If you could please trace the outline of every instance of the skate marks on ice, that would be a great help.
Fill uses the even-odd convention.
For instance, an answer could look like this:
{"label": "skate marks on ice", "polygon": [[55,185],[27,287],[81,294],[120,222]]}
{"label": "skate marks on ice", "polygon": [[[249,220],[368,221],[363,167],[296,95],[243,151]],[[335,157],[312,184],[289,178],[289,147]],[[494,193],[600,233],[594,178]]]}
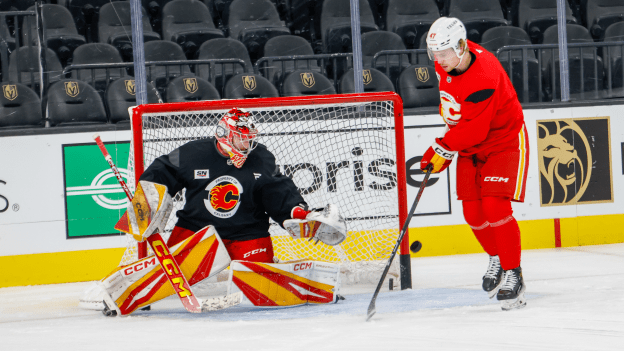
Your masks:
{"label": "skate marks on ice", "polygon": [[[366,315],[367,306],[370,302],[371,294],[360,294],[356,295],[347,295],[345,300],[341,300],[337,303],[318,305],[311,305],[277,308],[254,308],[241,305],[218,311],[214,311],[201,315],[194,315],[187,313],[181,308],[173,306],[159,306],[155,304],[152,311],[146,312],[137,311],[133,315],[139,316],[178,319],[182,318],[186,319],[205,318],[213,320],[234,321],[301,319],[332,315]],[[425,289],[398,291],[380,294],[377,300],[377,314],[374,319],[383,319],[385,314],[401,313],[414,311],[491,305],[495,306],[495,311],[500,312],[500,302],[495,299],[490,300],[485,292],[480,290],[458,289]],[[529,301],[539,297],[538,293],[525,295]]]}

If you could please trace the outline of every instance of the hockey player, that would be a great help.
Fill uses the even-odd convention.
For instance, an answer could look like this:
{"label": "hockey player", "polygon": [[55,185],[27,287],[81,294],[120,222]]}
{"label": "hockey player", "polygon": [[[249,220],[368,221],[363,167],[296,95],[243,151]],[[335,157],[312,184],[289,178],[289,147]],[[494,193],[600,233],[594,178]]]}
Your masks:
{"label": "hockey player", "polygon": [[440,100],[440,113],[447,125],[447,130],[442,138],[437,138],[421,159],[421,169],[425,169],[429,164],[433,164],[433,172],[441,172],[449,166],[455,154],[459,153],[457,164],[457,198],[462,201],[464,217],[482,247],[490,256],[489,266],[483,278],[482,288],[492,297],[496,295],[504,310],[523,307],[527,304],[524,298],[525,286],[520,265],[521,247],[519,226],[513,216],[511,201],[524,202],[528,163],[528,142],[522,109],[510,80],[496,57],[477,44],[467,40],[465,27],[457,18],[441,17],[432,24],[426,39],[430,59],[435,61],[436,74],[439,80]]}

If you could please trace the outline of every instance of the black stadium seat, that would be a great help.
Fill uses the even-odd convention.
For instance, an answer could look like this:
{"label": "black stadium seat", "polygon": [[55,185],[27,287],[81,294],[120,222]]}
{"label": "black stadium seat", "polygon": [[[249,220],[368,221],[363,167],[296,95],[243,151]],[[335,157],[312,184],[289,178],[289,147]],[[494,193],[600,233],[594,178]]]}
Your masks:
{"label": "black stadium seat", "polygon": [[172,80],[167,87],[166,94],[166,102],[178,102],[195,101],[216,100],[220,100],[220,95],[216,88],[212,84],[205,80],[197,77],[186,76],[184,77],[179,77]]}
{"label": "black stadium seat", "polygon": [[[352,52],[351,26],[350,7],[350,0],[325,0],[323,4],[321,19],[321,33],[323,45],[323,51],[326,53],[335,53]],[[367,0],[359,0],[360,20],[361,33],[378,30],[372,11]]]}
{"label": "black stadium seat", "polygon": [[36,0],[3,0],[1,1],[0,2],[0,11],[23,11],[32,6],[35,4]]}
{"label": "black stadium seat", "polygon": [[440,101],[439,89],[434,67],[426,65],[413,65],[406,68],[401,74],[397,83],[397,90],[403,100],[404,108],[434,107],[439,105]]}
{"label": "black stadium seat", "polygon": [[[88,42],[92,42],[97,41],[97,25],[99,17],[100,8],[104,5],[111,2],[111,0],[68,0],[67,7],[71,13],[74,19],[78,33],[84,36]],[[121,0],[112,0],[116,2]]]}
{"label": "black stadium seat", "polygon": [[[156,40],[145,43],[145,61],[175,61],[186,60],[186,57],[181,47],[174,42],[162,40]],[[146,65],[147,80],[151,82],[162,92],[171,79],[179,76],[192,74],[189,65],[183,65],[158,66],[150,65]]]}
{"label": "black stadium seat", "polygon": [[278,90],[265,78],[258,74],[248,73],[243,73],[245,74],[236,75],[230,78],[226,84],[224,90],[223,98],[228,99],[257,98],[278,97],[279,95]]}
{"label": "black stadium seat", "polygon": [[282,96],[295,96],[318,95],[323,95],[336,94],[336,91],[333,85],[329,79],[320,73],[309,70],[297,70],[290,73],[284,80],[282,86]]}
{"label": "black stadium seat", "polygon": [[[137,105],[136,100],[136,91],[135,80],[130,77],[119,79],[110,84],[105,94],[106,107],[107,107],[109,119],[111,123],[128,122],[130,121],[128,110],[129,107]],[[150,104],[162,102],[160,100],[156,90],[152,84],[147,83],[146,87],[147,91],[147,99]]]}
{"label": "black stadium seat", "polygon": [[[247,65],[248,70],[252,69],[251,61],[248,53],[244,45],[239,41],[229,38],[224,38],[220,39],[213,39],[205,42],[199,49],[198,59],[220,59],[233,58],[243,60]],[[234,75],[246,72],[239,64],[225,64],[223,65],[217,65],[213,71],[210,70],[208,65],[199,65],[198,69],[200,77],[213,83],[218,90],[222,92],[226,81]]]}
{"label": "black stadium seat", "polygon": [[175,0],[166,4],[162,12],[162,27],[163,39],[175,42],[181,46],[189,59],[193,59],[200,46],[206,41],[211,39],[224,37],[223,32],[215,28],[211,14],[205,4],[197,0]]}
{"label": "black stadium seat", "polygon": [[[63,66],[65,66],[76,48],[86,42],[85,38],[81,35],[79,35],[72,16],[68,9],[63,6],[52,4],[44,4],[42,8],[42,12],[44,27],[44,36],[47,47],[55,51]],[[37,45],[37,26],[35,17],[27,15],[24,19],[24,23],[22,31],[22,39],[25,44],[28,39],[28,27],[34,35],[32,37],[33,45]],[[27,10],[34,11],[34,6]]]}
{"label": "black stadium seat", "polygon": [[624,21],[624,1],[620,0],[583,0],[581,3],[581,12],[588,29],[589,29],[594,38],[601,39],[603,38],[606,29],[612,24],[617,22]]}
{"label": "black stadium seat", "polygon": [[362,34],[362,46],[363,66],[366,68],[371,67],[379,70],[385,73],[391,80],[394,84],[403,69],[410,65],[408,54],[400,55],[391,55],[381,56],[376,62],[374,68],[372,65],[373,58],[378,52],[386,50],[405,50],[406,48],[401,37],[397,34],[385,31],[373,31]]}
{"label": "black stadium seat", "polygon": [[[531,45],[530,37],[521,28],[510,26],[492,28],[488,30],[483,34],[481,44],[485,49],[496,55],[497,50],[505,46],[516,45]],[[497,57],[508,74],[517,93],[520,102],[525,102],[523,78],[523,55],[522,50],[515,49],[501,52]],[[539,75],[538,77],[539,64],[533,49],[526,50],[526,59],[528,71],[528,94],[527,98],[529,102],[539,101]]]}
{"label": "black stadium seat", "polygon": [[[12,82],[18,82],[30,87],[35,91],[39,93],[40,71],[40,64],[39,47],[28,47],[24,46],[19,48],[11,53],[9,61],[9,80]],[[48,83],[53,83],[61,79],[63,69],[59,60],[53,50],[48,49],[45,60]]]}
{"label": "black stadium seat", "polygon": [[[518,26],[526,31],[534,44],[542,43],[544,33],[547,28],[557,24],[557,0],[515,0],[512,4],[512,11],[513,15],[517,20]],[[566,1],[566,20],[568,24],[574,24],[578,21],[573,17],[572,10]]]}
{"label": "black stadium seat", "polygon": [[141,0],[142,6],[146,10],[150,20],[151,25],[154,31],[160,33],[162,29],[162,21],[165,17],[162,17],[162,13],[166,5],[173,0]]}
{"label": "black stadium seat", "polygon": [[607,42],[618,42],[620,46],[613,46],[608,49],[603,47],[603,56],[605,64],[610,64],[610,69],[612,81],[612,87],[620,90],[614,94],[617,96],[624,96],[624,75],[623,71],[624,69],[622,59],[623,61],[623,50],[622,46],[624,43],[624,22],[619,22],[610,25],[606,30],[604,41]]}
{"label": "black stadium seat", "polygon": [[[387,76],[380,71],[373,68],[367,68],[363,70],[364,88],[364,92],[378,92],[395,91],[393,84]],[[355,93],[354,70],[350,69],[343,74],[340,80],[339,85],[340,93]]]}
{"label": "black stadium seat", "polygon": [[467,33],[468,39],[474,42],[480,42],[482,34],[488,29],[493,27],[510,25],[505,18],[499,0],[472,0],[468,1],[462,0],[451,0],[449,10],[449,16],[458,18],[464,23]]}
{"label": "black stadium seat", "polygon": [[47,118],[51,126],[66,125],[74,125],[97,124],[107,123],[107,117],[103,102],[96,90],[85,82],[78,80],[72,80],[68,79],[59,81],[54,84],[50,87],[47,95],[44,99],[44,105],[46,106]]}
{"label": "black stadium seat", "polygon": [[386,30],[396,33],[402,38],[406,47],[410,49],[418,48],[421,37],[427,33],[432,23],[440,17],[439,10],[434,0],[389,0],[389,3],[386,18]]}
{"label": "black stadium seat", "polygon": [[[266,57],[292,56],[297,55],[313,55],[314,51],[310,43],[300,36],[288,35],[271,38],[267,42],[264,51]],[[260,66],[261,71],[265,77],[271,81],[275,86],[279,86],[284,77],[289,73],[297,69],[304,69],[315,72],[322,72],[317,60],[303,60],[299,61],[276,61],[264,71]]]}
{"label": "black stadium seat", "polygon": [[36,93],[26,86],[18,83],[5,83],[1,85],[3,94],[0,98],[0,130],[10,128],[24,128],[43,127],[41,104],[40,100]]}
{"label": "black stadium seat", "polygon": [[262,56],[265,44],[270,38],[282,35],[289,35],[290,31],[280,19],[278,11],[272,3],[268,0],[234,0],[229,7],[228,26],[228,37],[240,40],[246,47],[253,63]]}
{"label": "black stadium seat", "polygon": [[[131,15],[130,3],[127,1],[120,1],[118,2],[111,2],[101,7],[100,12],[98,26],[98,32],[99,42],[111,44],[117,48],[125,61],[133,61],[132,39]],[[153,31],[144,8],[142,9],[143,15],[142,17],[144,41],[147,42],[160,39],[160,35]]]}
{"label": "black stadium seat", "polygon": [[[83,64],[94,64],[117,63],[122,63],[122,58],[116,48],[109,44],[101,43],[88,43],[79,47],[74,51],[72,63],[76,65]],[[82,80],[87,82],[96,88],[99,92],[103,93],[109,83],[125,75],[125,69],[121,68],[112,68],[108,70],[108,75],[106,69],[86,69],[72,70],[71,75],[72,78]]]}
{"label": "black stadium seat", "polygon": [[322,0],[288,0],[286,3],[287,11],[289,14],[289,27],[292,33],[308,40],[318,39],[321,37],[320,32],[320,19],[322,7]]}

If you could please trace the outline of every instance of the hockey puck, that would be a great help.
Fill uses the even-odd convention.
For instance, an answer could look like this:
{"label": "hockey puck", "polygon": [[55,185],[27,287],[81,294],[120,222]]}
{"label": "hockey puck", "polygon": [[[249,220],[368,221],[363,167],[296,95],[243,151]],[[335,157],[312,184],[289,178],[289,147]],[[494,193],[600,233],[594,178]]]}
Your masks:
{"label": "hockey puck", "polygon": [[422,247],[422,243],[421,245],[420,241],[414,241],[410,246],[410,250],[412,253],[416,253],[420,251]]}

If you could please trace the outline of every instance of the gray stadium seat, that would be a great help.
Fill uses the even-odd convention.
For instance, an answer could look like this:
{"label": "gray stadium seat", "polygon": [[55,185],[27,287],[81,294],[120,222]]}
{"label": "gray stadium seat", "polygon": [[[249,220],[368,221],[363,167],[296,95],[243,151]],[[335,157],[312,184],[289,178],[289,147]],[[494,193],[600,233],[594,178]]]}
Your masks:
{"label": "gray stadium seat", "polygon": [[[110,84],[105,94],[106,107],[107,107],[109,119],[111,123],[130,122],[128,108],[137,105],[136,100],[135,80],[131,77],[125,77],[117,80]],[[152,104],[161,102],[157,93],[157,91],[152,84],[148,83],[146,86],[148,103]]]}
{"label": "gray stadium seat", "polygon": [[[513,15],[517,20],[518,26],[526,31],[534,44],[542,43],[544,33],[547,28],[557,24],[557,0],[515,0],[512,4],[512,11]],[[572,10],[566,1],[566,20],[568,24],[574,24],[578,21],[573,17]]]}
{"label": "gray stadium seat", "polygon": [[279,95],[278,90],[265,78],[258,74],[248,73],[232,76],[225,85],[223,98],[228,99],[255,98],[278,97]]}
{"label": "gray stadium seat", "polygon": [[[295,55],[314,55],[314,51],[310,43],[301,37],[292,35],[285,35],[272,38],[267,41],[264,50],[264,57],[294,56]],[[279,86],[284,77],[289,73],[297,69],[305,69],[317,72],[322,72],[318,64],[317,60],[307,60],[305,61],[276,61],[269,67],[265,69],[259,67],[264,76],[272,82],[275,86]]]}
{"label": "gray stadium seat", "polygon": [[581,0],[581,12],[587,27],[595,39],[603,39],[606,29],[613,23],[624,21],[624,1],[620,0]]}
{"label": "gray stadium seat", "polygon": [[[12,82],[17,82],[31,87],[34,91],[39,92],[40,73],[40,63],[39,48],[34,46],[30,47],[25,46],[19,48],[11,53],[9,61],[9,80]],[[46,70],[48,83],[53,83],[61,79],[63,69],[59,60],[53,50],[48,49],[46,56]]]}
{"label": "gray stadium seat", "polygon": [[1,85],[3,94],[0,97],[0,130],[4,129],[23,128],[43,127],[41,103],[39,98],[36,93],[26,86],[18,83],[4,83]]}
{"label": "gray stadium seat", "polygon": [[421,37],[427,33],[432,23],[440,17],[439,10],[434,0],[389,0],[389,3],[386,18],[386,29],[397,34],[402,38],[405,45],[408,49],[418,48]]}
{"label": "gray stadium seat", "polygon": [[[146,62],[153,61],[175,61],[186,60],[186,57],[181,47],[174,42],[162,40],[156,40],[145,43],[145,58]],[[164,89],[171,79],[183,75],[188,75],[192,74],[189,66],[185,64],[183,65],[160,66],[146,65],[147,80],[154,84],[159,91],[164,92]]]}
{"label": "gray stadium seat", "polygon": [[282,92],[282,96],[296,96],[319,95],[323,95],[336,94],[336,91],[331,81],[326,77],[320,73],[309,70],[297,70],[292,72],[284,79],[281,90]]}
{"label": "gray stadium seat", "polygon": [[406,68],[401,74],[397,83],[397,90],[403,100],[404,108],[435,107],[440,104],[440,98],[438,84],[434,67],[426,65],[413,65]]}
{"label": "gray stadium seat", "polygon": [[[363,70],[364,82],[364,92],[376,92],[395,91],[394,85],[388,77],[380,71],[373,68],[367,68]],[[339,89],[340,93],[355,93],[354,72],[352,68],[343,74],[339,83]]]}
{"label": "gray stadium seat", "polygon": [[[321,33],[323,45],[323,51],[326,53],[335,53],[352,52],[351,28],[350,5],[350,0],[324,0],[321,17]],[[372,11],[367,0],[359,0],[360,17],[361,33],[378,30]]]}
{"label": "gray stadium seat", "polygon": [[179,77],[172,80],[167,87],[166,94],[166,102],[180,102],[195,101],[216,100],[220,100],[220,95],[216,88],[209,82],[199,77],[186,76],[184,77]]}
{"label": "gray stadium seat", "polygon": [[67,79],[59,81],[54,84],[49,88],[47,96],[44,99],[44,106],[46,106],[46,113],[50,126],[67,125],[77,125],[100,124],[108,123],[105,108],[100,96],[95,89],[83,81]]}
{"label": "gray stadium seat", "polygon": [[[74,51],[72,63],[76,65],[83,64],[94,64],[117,63],[123,62],[121,56],[115,47],[109,44],[101,43],[88,43],[79,47]],[[87,82],[93,86],[103,95],[109,83],[125,75],[125,69],[121,68],[112,68],[108,70],[108,75],[106,69],[97,69],[93,70],[89,69],[72,70],[71,75],[72,78],[82,80]]]}
{"label": "gray stadium seat", "polygon": [[488,29],[499,26],[505,26],[509,24],[505,18],[499,0],[473,0],[469,1],[461,0],[451,0],[449,10],[449,16],[458,18],[464,23],[467,33],[467,38],[474,42],[480,42],[482,34]]}
{"label": "gray stadium seat", "polygon": [[[233,58],[242,60],[246,63],[248,71],[252,69],[252,63],[246,48],[241,42],[230,38],[224,38],[220,39],[213,39],[205,42],[200,48],[198,54],[198,59],[220,59]],[[221,92],[228,79],[234,75],[246,72],[239,64],[225,64],[223,65],[217,65],[213,71],[210,70],[208,65],[199,65],[197,70],[200,77],[209,81]]]}
{"label": "gray stadium seat", "polygon": [[381,56],[376,62],[374,67],[372,64],[373,58],[378,52],[386,50],[405,50],[406,48],[400,36],[396,33],[384,31],[373,31],[362,34],[362,44],[363,66],[366,68],[371,67],[380,70],[389,77],[394,84],[396,80],[404,68],[408,67],[410,64],[408,55],[393,55]]}

